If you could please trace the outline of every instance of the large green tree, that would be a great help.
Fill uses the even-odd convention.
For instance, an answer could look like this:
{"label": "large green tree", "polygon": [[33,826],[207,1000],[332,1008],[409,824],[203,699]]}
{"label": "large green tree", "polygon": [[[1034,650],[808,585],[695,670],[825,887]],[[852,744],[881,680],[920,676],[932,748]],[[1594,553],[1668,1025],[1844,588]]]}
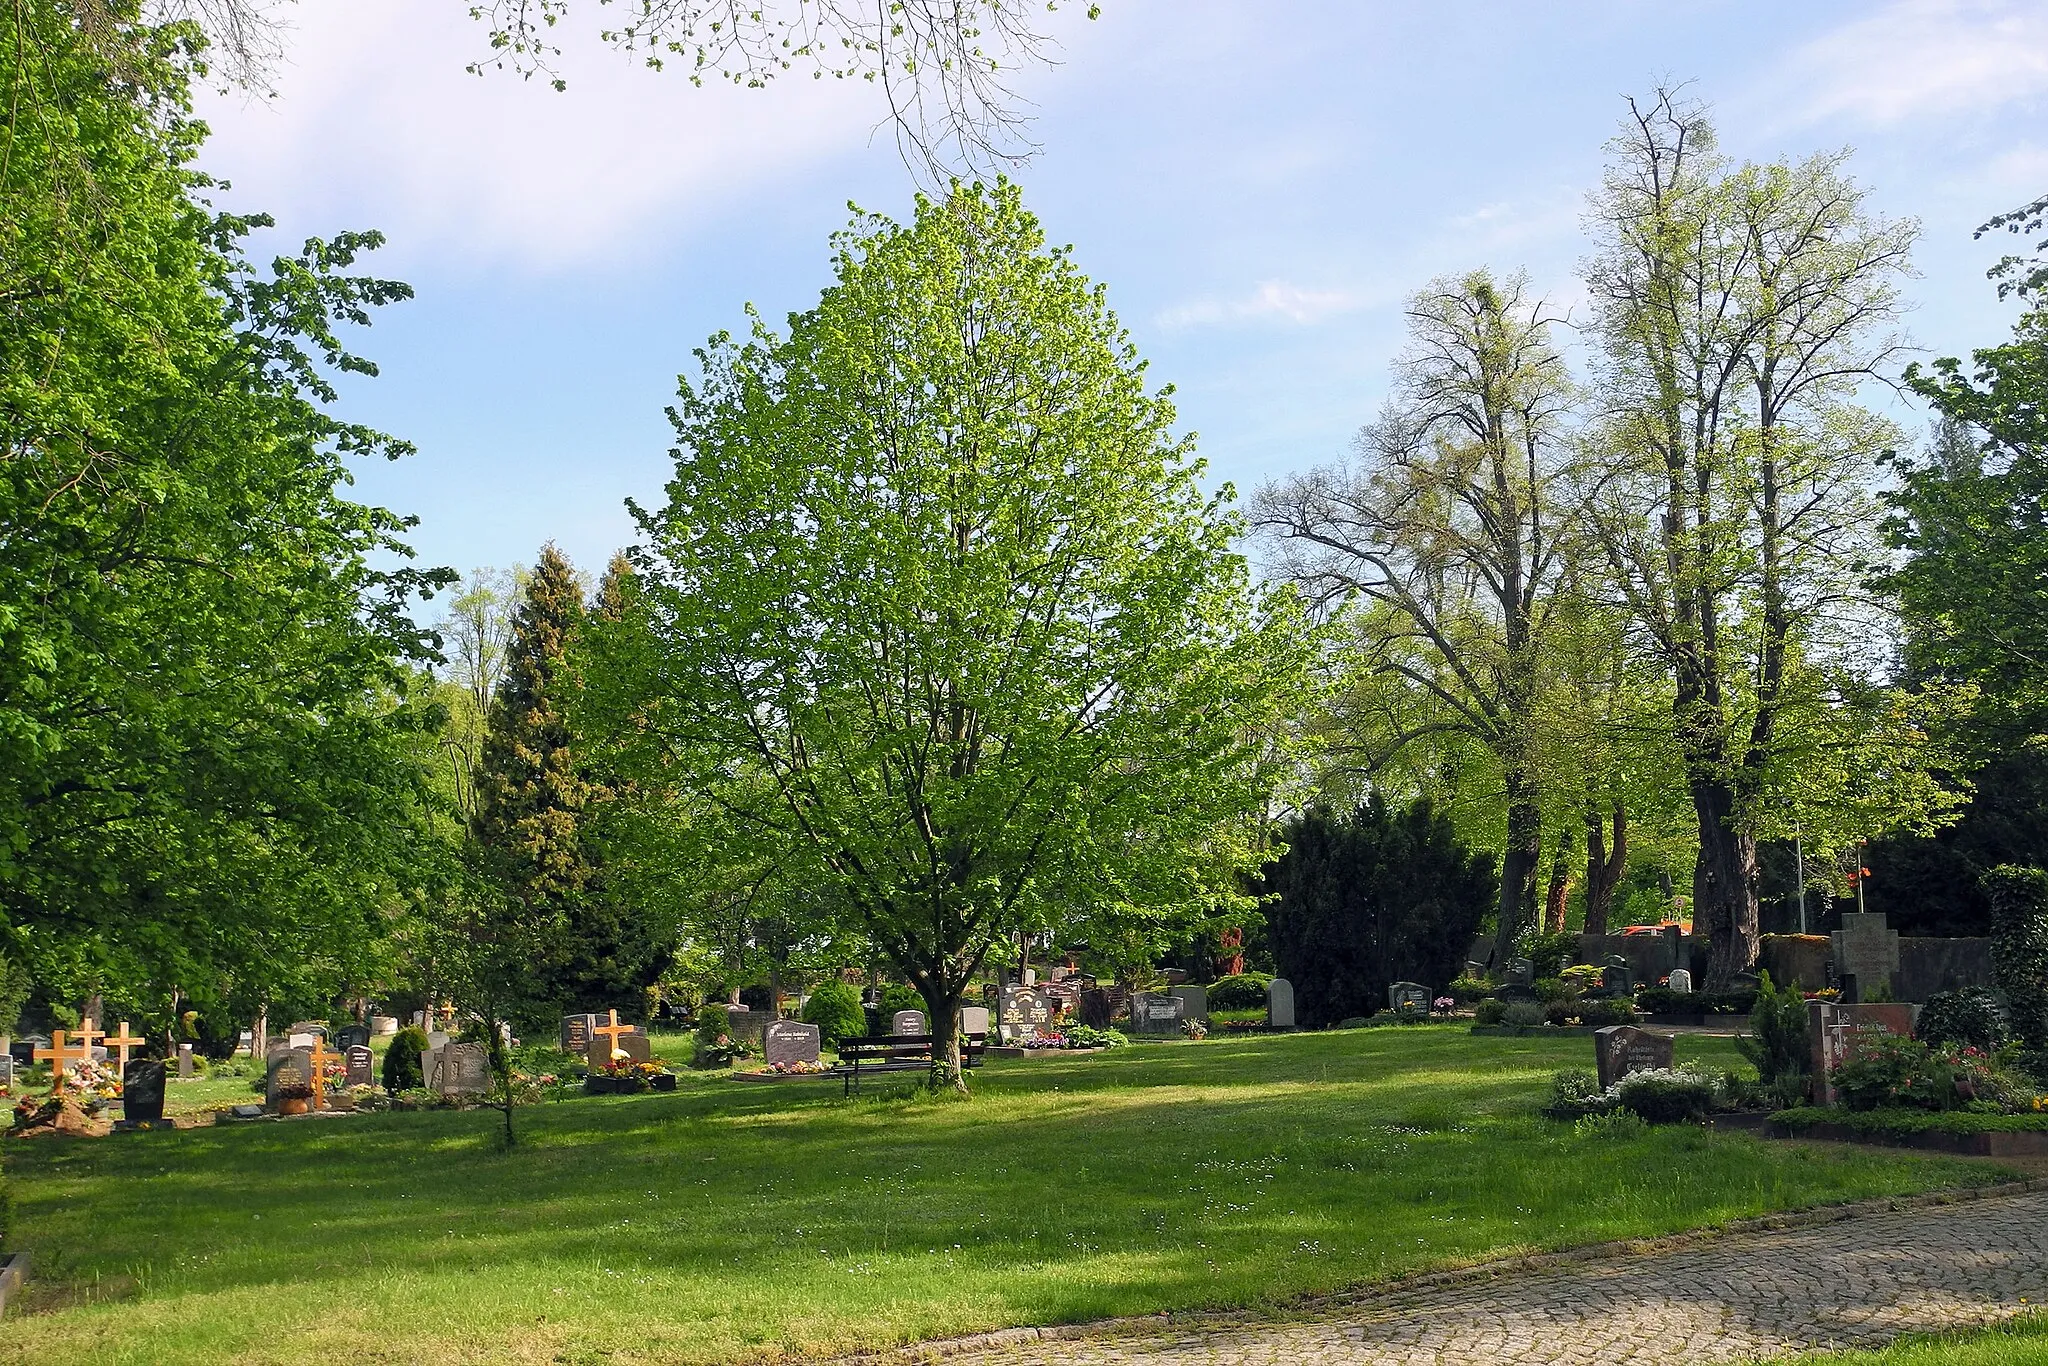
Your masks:
{"label": "large green tree", "polygon": [[189,116],[188,85],[202,50],[195,29],[139,24],[131,6],[23,0],[0,29],[0,808],[0,910],[21,951],[54,990],[117,989],[133,999],[320,999],[362,980],[388,917],[413,897],[420,792],[401,693],[426,644],[403,614],[407,595],[433,580],[405,567],[404,520],[340,496],[354,458],[404,455],[405,445],[329,414],[334,373],[375,371],[341,344],[337,330],[410,293],[403,285],[347,273],[376,234],[344,234],[258,266],[246,242],[268,219],[215,212],[204,199],[212,183],[192,166],[204,129]]}
{"label": "large green tree", "polygon": [[634,780],[687,790],[762,866],[808,890],[815,914],[847,920],[926,1000],[945,1074],[959,1080],[955,1009],[992,945],[1056,922],[1101,926],[1190,919],[1244,900],[1240,878],[1263,857],[1262,807],[1284,755],[1272,742],[1283,703],[1302,685],[1294,614],[1250,585],[1224,499],[1199,488],[1200,467],[1105,301],[1060,249],[1051,249],[1012,185],[920,199],[913,223],[864,218],[838,240],[834,285],[782,335],[757,322],[749,339],[714,338],[672,412],[680,443],[664,509],[640,513],[645,614],[592,669],[590,688],[607,687]]}

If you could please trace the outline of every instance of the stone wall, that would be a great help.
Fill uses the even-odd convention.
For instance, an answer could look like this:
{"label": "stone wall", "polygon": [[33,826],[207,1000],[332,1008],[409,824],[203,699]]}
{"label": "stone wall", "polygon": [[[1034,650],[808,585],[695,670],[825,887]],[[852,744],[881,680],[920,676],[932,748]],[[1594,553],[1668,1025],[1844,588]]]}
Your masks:
{"label": "stone wall", "polygon": [[1992,984],[1991,941],[1987,938],[1900,937],[1900,962],[1893,981],[1893,995],[1900,1001],[1922,1003],[1938,992]]}

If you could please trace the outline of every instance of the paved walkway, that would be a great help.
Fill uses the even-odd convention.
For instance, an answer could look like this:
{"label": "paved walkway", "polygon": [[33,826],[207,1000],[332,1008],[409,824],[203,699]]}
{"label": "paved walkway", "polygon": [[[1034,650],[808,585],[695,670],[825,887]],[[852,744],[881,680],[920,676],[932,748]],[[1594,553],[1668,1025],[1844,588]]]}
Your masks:
{"label": "paved walkway", "polygon": [[946,1357],[955,1366],[1018,1366],[1049,1361],[1065,1366],[1274,1366],[1324,1362],[1345,1366],[1608,1366],[1612,1363],[1726,1362],[1829,1346],[1876,1346],[1902,1333],[1989,1324],[2048,1300],[2048,1189],[1877,1212],[1801,1227],[1729,1234],[1658,1251],[1620,1252],[1479,1279],[1451,1279],[1328,1303],[1290,1320],[1206,1318],[1195,1324],[1026,1341]]}

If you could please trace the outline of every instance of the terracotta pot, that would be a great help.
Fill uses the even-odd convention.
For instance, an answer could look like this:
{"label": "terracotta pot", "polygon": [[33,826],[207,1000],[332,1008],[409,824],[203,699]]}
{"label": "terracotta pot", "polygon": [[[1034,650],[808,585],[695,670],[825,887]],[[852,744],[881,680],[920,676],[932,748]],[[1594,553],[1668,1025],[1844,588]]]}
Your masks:
{"label": "terracotta pot", "polygon": [[279,1101],[279,1114],[286,1116],[295,1116],[308,1114],[310,1107],[310,1100],[303,1098],[287,1098]]}

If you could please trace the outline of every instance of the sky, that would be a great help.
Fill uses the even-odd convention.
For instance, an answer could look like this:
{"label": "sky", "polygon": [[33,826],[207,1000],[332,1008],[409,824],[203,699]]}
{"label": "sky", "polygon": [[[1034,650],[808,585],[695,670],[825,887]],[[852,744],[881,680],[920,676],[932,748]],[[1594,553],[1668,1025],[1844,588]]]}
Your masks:
{"label": "sky", "polygon": [[[1679,81],[1713,108],[1725,152],[1758,161],[1844,148],[1876,211],[1923,225],[1907,329],[1925,355],[1959,354],[2003,339],[2016,312],[1982,277],[2014,239],[1973,241],[1975,226],[2048,190],[2048,5],[2038,0],[1607,0],[1335,0],[1102,0],[1098,20],[1071,2],[1046,20],[1058,63],[1020,75],[1040,153],[1015,173],[1029,206],[1108,296],[1217,478],[1248,492],[1267,478],[1338,459],[1384,400],[1407,295],[1446,272],[1523,270],[1563,316],[1586,317],[1576,271],[1590,244],[1582,215],[1628,96]],[[459,569],[529,563],[549,539],[591,572],[634,536],[627,497],[658,506],[672,465],[664,407],[709,334],[810,307],[829,280],[829,239],[859,207],[907,218],[915,189],[868,85],[795,79],[759,90],[693,86],[675,71],[650,72],[593,41],[600,10],[583,0],[565,40],[566,93],[507,73],[467,74],[486,42],[465,0],[295,0],[271,97],[207,91],[205,169],[232,182],[221,202],[278,218],[261,251],[289,250],[303,236],[374,226],[390,239],[368,266],[417,290],[355,341],[382,375],[344,384],[343,412],[417,444],[416,456],[359,468],[356,496],[420,518],[411,539],[422,562]]]}

